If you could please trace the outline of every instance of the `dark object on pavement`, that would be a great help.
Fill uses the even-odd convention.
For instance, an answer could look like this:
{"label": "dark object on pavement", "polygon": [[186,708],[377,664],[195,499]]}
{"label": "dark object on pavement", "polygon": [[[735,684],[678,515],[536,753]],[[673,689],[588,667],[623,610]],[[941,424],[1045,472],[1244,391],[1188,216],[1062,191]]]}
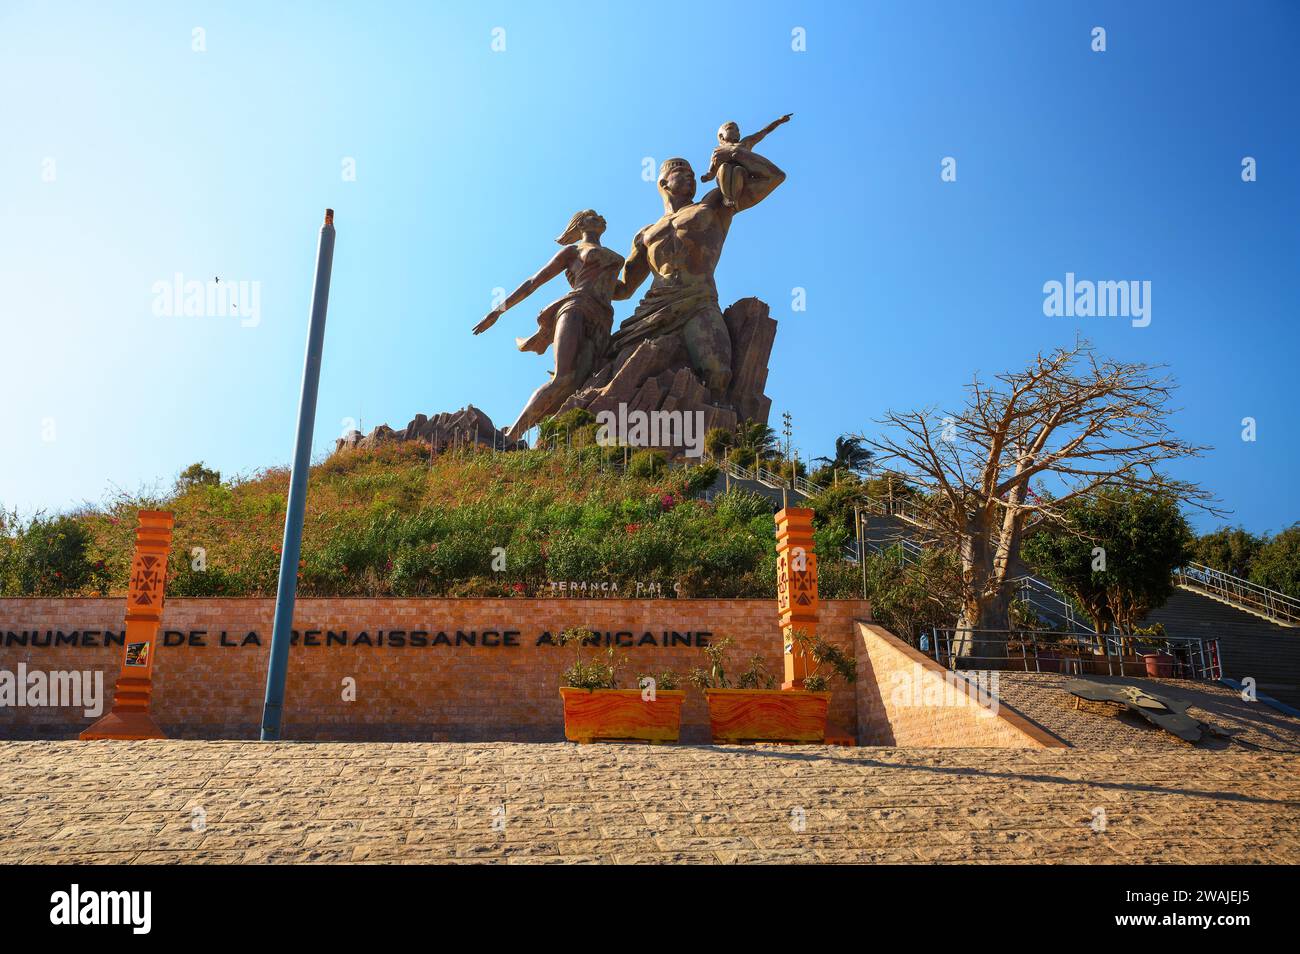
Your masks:
{"label": "dark object on pavement", "polygon": [[1189,743],[1197,743],[1201,738],[1206,726],[1186,714],[1186,705],[1165,697],[1156,695],[1135,686],[1100,683],[1084,679],[1075,679],[1067,681],[1064,688],[1074,696],[1092,701],[1116,703],[1141,716],[1154,725]]}

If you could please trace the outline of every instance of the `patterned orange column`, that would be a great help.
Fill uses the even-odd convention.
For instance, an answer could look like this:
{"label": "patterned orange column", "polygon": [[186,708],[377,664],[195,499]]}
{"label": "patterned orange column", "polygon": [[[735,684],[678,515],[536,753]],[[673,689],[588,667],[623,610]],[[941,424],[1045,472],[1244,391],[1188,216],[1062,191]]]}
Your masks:
{"label": "patterned orange column", "polygon": [[116,685],[113,707],[109,713],[79,735],[82,740],[101,739],[137,740],[167,738],[149,714],[152,687],[151,676],[163,606],[167,561],[171,546],[174,518],[170,512],[141,510],[139,514],[135,551],[132,562],[127,601],[124,663]]}
{"label": "patterned orange column", "polygon": [[812,522],[814,511],[810,509],[786,507],[776,514],[777,540],[777,593],[778,613],[784,641],[784,676],[783,689],[801,689],[808,669],[807,660],[794,644],[791,633],[798,628],[812,636],[816,634],[819,602],[817,584],[817,569]]}

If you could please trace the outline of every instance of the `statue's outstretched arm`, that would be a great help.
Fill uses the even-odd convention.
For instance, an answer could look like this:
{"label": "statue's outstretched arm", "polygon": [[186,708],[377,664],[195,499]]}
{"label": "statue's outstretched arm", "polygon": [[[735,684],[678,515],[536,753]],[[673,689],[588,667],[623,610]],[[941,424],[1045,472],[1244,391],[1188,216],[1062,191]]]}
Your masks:
{"label": "statue's outstretched arm", "polygon": [[771,132],[784,123],[789,121],[793,114],[785,114],[785,115],[770,123],[756,133],[742,138],[740,143],[746,148],[751,149],[764,139]]}
{"label": "statue's outstretched arm", "polygon": [[631,297],[649,274],[650,266],[642,234],[640,231],[634,238],[632,250],[625,261],[621,276],[615,287],[613,300],[625,300]]}
{"label": "statue's outstretched arm", "polygon": [[476,336],[491,327],[503,313],[529,296],[537,289],[564,271],[577,249],[573,246],[567,246],[559,251],[542,269],[526,280],[499,305],[491,311],[472,330]]}

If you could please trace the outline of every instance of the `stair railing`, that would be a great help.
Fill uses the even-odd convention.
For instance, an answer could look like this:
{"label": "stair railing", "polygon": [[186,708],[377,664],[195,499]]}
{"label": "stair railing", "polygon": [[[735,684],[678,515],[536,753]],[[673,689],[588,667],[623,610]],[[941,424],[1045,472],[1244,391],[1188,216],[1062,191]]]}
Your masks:
{"label": "stair railing", "polygon": [[708,459],[720,467],[733,478],[754,481],[758,480],[756,473],[726,458],[716,458],[709,454]]}
{"label": "stair railing", "polygon": [[910,498],[902,497],[880,497],[868,496],[866,500],[866,509],[876,515],[898,517],[913,523],[921,523],[921,510]]}
{"label": "stair railing", "polygon": [[1278,591],[1193,561],[1174,571],[1175,581],[1180,585],[1215,596],[1239,607],[1261,613],[1278,622],[1291,625],[1300,624],[1300,600]]}
{"label": "stair railing", "polygon": [[1012,581],[1015,586],[1018,598],[1049,618],[1069,626],[1073,633],[1082,634],[1098,635],[1095,629],[1081,618],[1071,601],[1049,583],[1032,575],[1027,574]]}
{"label": "stair railing", "polygon": [[[1032,630],[986,630],[937,627],[931,630],[933,658],[949,670],[994,669],[1075,675],[1147,676],[1150,668],[1137,647],[1124,637],[1077,634],[1066,635]],[[1166,655],[1171,677],[1217,682],[1223,676],[1217,639],[1204,640],[1196,637],[1166,637],[1150,641],[1150,649]]]}

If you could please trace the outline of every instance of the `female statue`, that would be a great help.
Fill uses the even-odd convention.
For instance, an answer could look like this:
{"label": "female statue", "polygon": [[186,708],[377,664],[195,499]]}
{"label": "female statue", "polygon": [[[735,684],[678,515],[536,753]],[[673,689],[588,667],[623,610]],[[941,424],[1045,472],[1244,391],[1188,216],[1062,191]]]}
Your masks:
{"label": "female statue", "polygon": [[526,298],[542,285],[564,271],[572,291],[549,305],[537,316],[538,331],[528,339],[516,338],[518,349],[543,354],[548,346],[555,344],[555,369],[551,379],[536,390],[512,427],[505,431],[511,440],[519,440],[528,429],[556,411],[590,375],[597,360],[603,357],[609,342],[613,315],[612,300],[624,258],[601,245],[600,238],[606,228],[606,220],[590,208],[576,213],[556,241],[564,247],[536,274],[524,282],[472,329],[476,336],[491,327],[503,313]]}

